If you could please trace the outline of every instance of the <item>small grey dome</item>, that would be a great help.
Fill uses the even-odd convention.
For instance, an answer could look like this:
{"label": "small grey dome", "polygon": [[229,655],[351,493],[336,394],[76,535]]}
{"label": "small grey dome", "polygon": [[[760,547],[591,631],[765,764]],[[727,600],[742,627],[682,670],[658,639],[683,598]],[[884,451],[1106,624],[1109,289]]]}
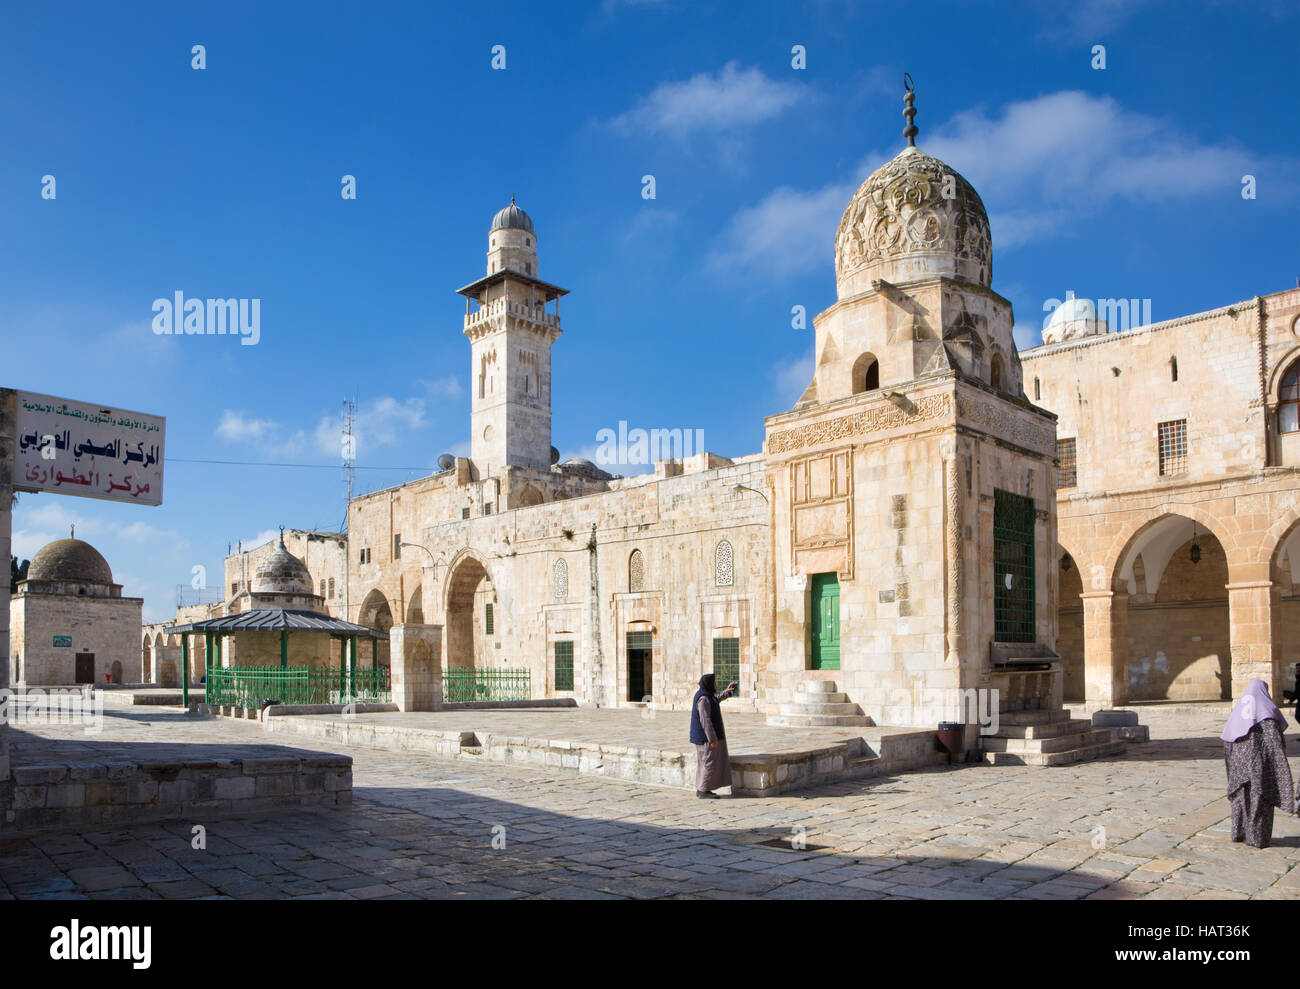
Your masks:
{"label": "small grey dome", "polygon": [[273,551],[259,563],[249,587],[253,593],[314,594],[312,578],[308,569],[304,563],[286,549],[282,538]]}
{"label": "small grey dome", "polygon": [[91,545],[81,540],[70,538],[52,542],[41,548],[31,561],[28,573],[28,580],[94,583],[111,585],[113,581],[110,567],[104,557]]}
{"label": "small grey dome", "polygon": [[517,206],[512,195],[511,204],[499,211],[494,217],[489,232],[495,231],[499,229],[521,229],[530,233],[534,232],[533,222],[527,213]]}

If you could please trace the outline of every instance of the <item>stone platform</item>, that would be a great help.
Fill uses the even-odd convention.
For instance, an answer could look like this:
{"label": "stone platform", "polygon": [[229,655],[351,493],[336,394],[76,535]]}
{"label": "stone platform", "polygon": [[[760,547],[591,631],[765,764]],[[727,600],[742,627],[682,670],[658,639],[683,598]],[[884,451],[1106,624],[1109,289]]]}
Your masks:
{"label": "stone platform", "polygon": [[11,777],[0,814],[0,836],[49,830],[111,827],[165,820],[182,820],[200,824],[225,817],[288,810],[348,808],[352,795],[352,758],[346,755],[271,744],[231,744],[220,739],[199,743],[175,741],[177,730],[184,733],[197,719],[178,710],[121,711],[132,702],[120,695],[105,705],[105,722],[113,722],[102,738],[79,725],[57,724],[10,728]]}
{"label": "stone platform", "polygon": [[[509,709],[342,715],[287,715],[277,711],[265,721],[266,731],[355,746],[434,755],[442,758],[551,768],[647,785],[693,789],[696,769],[695,749],[689,742],[689,715],[685,712],[638,709],[513,708]],[[816,784],[869,777],[938,765],[944,759],[937,751],[934,731],[906,727],[790,728],[768,726],[762,716],[743,712],[725,712],[731,763],[733,796],[765,797]]]}

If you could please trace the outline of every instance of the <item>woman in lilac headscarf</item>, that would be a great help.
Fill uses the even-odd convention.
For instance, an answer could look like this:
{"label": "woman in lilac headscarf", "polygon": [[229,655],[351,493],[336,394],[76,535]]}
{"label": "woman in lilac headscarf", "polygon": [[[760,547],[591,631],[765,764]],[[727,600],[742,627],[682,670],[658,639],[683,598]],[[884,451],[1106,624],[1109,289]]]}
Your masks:
{"label": "woman in lilac headscarf", "polygon": [[1225,760],[1228,778],[1227,791],[1231,807],[1231,840],[1260,848],[1268,847],[1271,839],[1275,806],[1289,813],[1295,813],[1295,799],[1292,775],[1286,758],[1284,732],[1288,722],[1270,698],[1265,681],[1257,679],[1251,682],[1235,706],[1221,736],[1225,744]]}

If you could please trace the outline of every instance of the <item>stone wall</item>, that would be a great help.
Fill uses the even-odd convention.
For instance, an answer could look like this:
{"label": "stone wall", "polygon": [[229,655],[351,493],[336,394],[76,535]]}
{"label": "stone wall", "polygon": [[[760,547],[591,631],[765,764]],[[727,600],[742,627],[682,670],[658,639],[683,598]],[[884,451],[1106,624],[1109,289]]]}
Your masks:
{"label": "stone wall", "polygon": [[0,831],[21,832],[61,828],[112,826],[173,819],[202,824],[227,815],[260,814],[280,810],[347,808],[352,802],[352,757],[327,754],[235,760],[199,760],[188,762],[134,762],[122,760],[17,766],[13,770],[12,804]]}
{"label": "stone wall", "polygon": [[[94,653],[94,683],[105,683],[105,675],[114,672],[114,663],[120,663],[120,676],[115,682],[138,683],[142,680],[141,628],[143,598],[80,597],[64,594],[15,594],[9,608],[15,654],[23,682],[35,685],[75,683],[75,656],[79,653]],[[57,647],[53,645],[55,635],[71,635],[72,647]]]}

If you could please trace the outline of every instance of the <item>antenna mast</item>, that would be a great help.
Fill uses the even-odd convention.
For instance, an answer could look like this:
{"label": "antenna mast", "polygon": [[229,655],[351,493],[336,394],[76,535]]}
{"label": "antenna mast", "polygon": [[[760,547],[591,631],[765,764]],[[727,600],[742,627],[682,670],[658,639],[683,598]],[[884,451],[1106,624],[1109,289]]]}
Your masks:
{"label": "antenna mast", "polygon": [[[344,418],[341,449],[346,482],[346,496],[344,522],[344,531],[348,531],[348,514],[353,494],[355,441],[353,435],[353,429],[355,413],[355,401],[343,400]],[[344,601],[345,609],[344,620],[351,621],[350,602],[350,539],[345,541],[345,563],[343,577]]]}

